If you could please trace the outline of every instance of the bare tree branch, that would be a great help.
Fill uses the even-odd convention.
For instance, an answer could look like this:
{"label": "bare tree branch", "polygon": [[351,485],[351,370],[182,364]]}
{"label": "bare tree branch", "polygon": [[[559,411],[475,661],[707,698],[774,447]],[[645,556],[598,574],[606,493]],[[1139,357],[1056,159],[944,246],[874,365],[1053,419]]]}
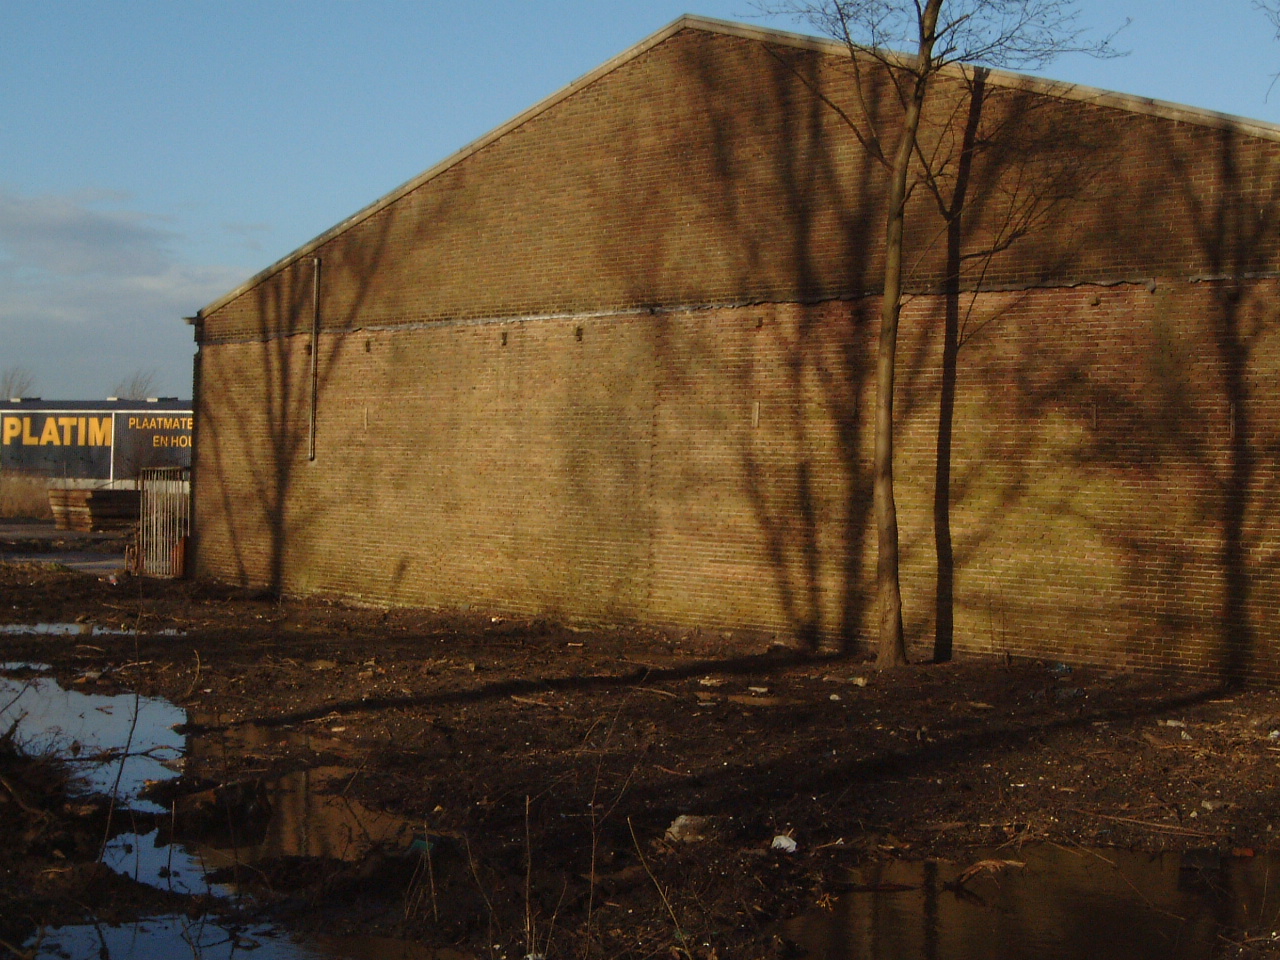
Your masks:
{"label": "bare tree branch", "polygon": [[[941,72],[957,65],[1003,68],[1040,68],[1061,54],[1084,53],[1100,58],[1122,55],[1114,47],[1116,32],[1096,40],[1079,23],[1076,0],[782,0],[757,6],[762,12],[794,17],[843,44],[848,50],[861,119],[853,117],[807,79],[805,84],[840,117],[869,155],[885,167],[889,178],[885,225],[884,278],[877,373],[873,480],[877,535],[878,665],[889,666],[906,662],[899,580],[898,529],[893,480],[893,403],[897,331],[905,295],[904,280],[916,267],[904,268],[907,207],[916,187],[922,185],[933,198],[946,227],[941,231],[956,248],[956,271],[965,262],[958,249],[965,190],[958,184],[969,176],[953,172],[960,161],[954,142],[921,143],[920,130],[933,82]],[[987,259],[1025,234],[1038,215],[1040,200],[1023,201],[1014,196],[987,254]],[[898,109],[886,111],[869,102],[862,64],[875,65],[892,86]],[[985,80],[982,70],[959,69],[973,101],[975,84]],[[958,101],[944,117],[929,119],[946,131],[955,126],[961,105]],[[975,145],[967,139],[964,149],[971,155]],[[959,275],[947,279],[958,291]],[[953,358],[959,342],[949,345]]]}
{"label": "bare tree branch", "polygon": [[140,369],[132,372],[129,376],[117,383],[113,395],[121,399],[134,400],[144,400],[155,394],[158,377],[157,371],[153,369]]}
{"label": "bare tree branch", "polygon": [[[1270,22],[1275,33],[1275,39],[1280,41],[1280,0],[1254,0],[1253,4],[1254,8],[1262,12]],[[1268,88],[1267,97],[1280,79],[1280,73],[1274,73],[1272,77],[1272,81]]]}
{"label": "bare tree branch", "polygon": [[[1005,69],[1039,69],[1063,54],[1081,53],[1104,58],[1125,55],[1115,45],[1116,37],[1129,21],[1106,36],[1096,38],[1080,24],[1076,0],[946,0],[941,9],[929,62],[934,72],[954,63],[967,63]],[[854,50],[896,66],[919,69],[918,50],[922,38],[923,8],[914,0],[788,0],[758,5],[762,12],[793,17]],[[1255,5],[1269,15],[1280,31],[1280,0],[1256,0]],[[902,49],[917,50],[916,54],[895,53]]]}
{"label": "bare tree branch", "polygon": [[10,399],[28,396],[33,392],[35,381],[35,375],[30,369],[22,365],[11,365],[0,371],[0,399]]}
{"label": "bare tree branch", "polygon": [[1280,0],[1254,0],[1253,6],[1264,14],[1271,23],[1276,32],[1276,39],[1280,40]]}

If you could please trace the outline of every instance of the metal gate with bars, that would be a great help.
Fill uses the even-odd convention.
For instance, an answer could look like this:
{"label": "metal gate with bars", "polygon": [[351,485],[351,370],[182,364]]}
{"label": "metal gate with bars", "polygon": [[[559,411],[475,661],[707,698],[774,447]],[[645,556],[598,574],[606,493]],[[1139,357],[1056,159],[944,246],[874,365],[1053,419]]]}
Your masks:
{"label": "metal gate with bars", "polygon": [[185,574],[186,548],[190,525],[190,468],[166,467],[142,469],[140,476],[141,498],[140,519],[135,562],[138,573],[149,576],[177,578]]}

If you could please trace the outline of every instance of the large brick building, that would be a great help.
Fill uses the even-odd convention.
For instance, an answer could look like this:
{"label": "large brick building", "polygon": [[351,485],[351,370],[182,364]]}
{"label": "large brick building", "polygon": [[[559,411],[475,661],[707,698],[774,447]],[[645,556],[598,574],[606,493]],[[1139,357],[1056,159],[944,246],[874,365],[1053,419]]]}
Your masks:
{"label": "large brick building", "polygon": [[[201,311],[198,315],[194,560],[199,574],[298,593],[327,592],[389,602],[773,634],[831,644],[865,639],[872,625],[874,547],[869,476],[875,331],[881,275],[885,174],[849,130],[862,105],[889,125],[897,108],[881,70],[822,40],[685,17],[352,217]],[[954,610],[956,648],[1280,679],[1280,409],[1277,236],[1280,219],[1280,127],[1013,75],[953,73],[937,86],[923,134],[942,176],[913,193],[908,240],[909,290],[899,349],[897,469],[906,629],[919,657]]]}

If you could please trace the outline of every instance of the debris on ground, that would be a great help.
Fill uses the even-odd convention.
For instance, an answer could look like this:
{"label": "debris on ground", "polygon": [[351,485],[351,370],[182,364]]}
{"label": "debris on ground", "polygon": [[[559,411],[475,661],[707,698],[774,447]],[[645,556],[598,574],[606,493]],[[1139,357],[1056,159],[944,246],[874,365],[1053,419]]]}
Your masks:
{"label": "debris on ground", "polygon": [[[0,623],[80,625],[75,632],[0,632],[0,662],[45,664],[63,689],[164,698],[186,710],[187,756],[154,800],[170,813],[149,823],[159,840],[227,834],[225,811],[238,810],[249,836],[208,841],[256,844],[252,869],[228,854],[225,876],[270,920],[310,934],[395,936],[484,955],[525,956],[553,929],[556,955],[622,958],[680,953],[684,936],[707,956],[769,956],[780,922],[840,894],[854,866],[901,859],[972,862],[976,848],[997,849],[1007,871],[1022,845],[1044,841],[1070,847],[1267,852],[1276,838],[1280,694],[1268,689],[1224,689],[1209,682],[986,658],[873,673],[861,658],[813,654],[747,639],[473,613],[369,608],[322,600],[280,600],[258,590],[136,578],[119,585],[43,566],[0,563]],[[9,828],[0,856],[0,939],[18,946],[41,925],[77,919],[220,909],[210,902],[143,887],[94,866],[108,834],[128,827],[102,803],[67,792],[72,770],[43,766],[12,749],[0,751],[0,816]],[[347,857],[338,847],[272,855],[263,810],[271,784],[301,777],[311,809],[361,811],[387,829],[387,840]],[[1271,930],[1240,935],[1256,954]]]}

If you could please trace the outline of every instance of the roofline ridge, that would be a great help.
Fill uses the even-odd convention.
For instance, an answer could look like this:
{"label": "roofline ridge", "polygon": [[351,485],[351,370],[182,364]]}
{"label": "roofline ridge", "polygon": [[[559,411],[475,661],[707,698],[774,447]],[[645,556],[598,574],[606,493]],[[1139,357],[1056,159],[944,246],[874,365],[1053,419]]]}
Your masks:
{"label": "roofline ridge", "polygon": [[[1162,100],[997,68],[983,67],[979,64],[955,63],[943,68],[943,76],[957,76],[980,67],[987,72],[988,80],[999,85],[1025,89],[1060,98],[1104,105],[1140,114],[1195,123],[1216,128],[1229,128],[1255,136],[1280,141],[1280,124]],[[767,42],[780,42],[796,47],[847,56],[850,50],[843,42],[828,38],[686,14],[678,22],[685,21],[691,27]],[[907,56],[895,51],[885,51],[890,59]]]}
{"label": "roofline ridge", "polygon": [[[266,267],[196,312],[203,319],[268,279],[481,150],[686,28],[845,56],[850,52],[846,44],[832,39],[685,13],[665,26],[482,135]],[[1280,142],[1280,125],[1200,108],[994,68],[985,68],[989,82],[1059,98],[1109,107],[1133,113],[1219,129],[1231,130],[1255,137]],[[959,77],[976,65],[953,64],[943,68],[942,75]],[[889,56],[903,56],[888,50]]]}

